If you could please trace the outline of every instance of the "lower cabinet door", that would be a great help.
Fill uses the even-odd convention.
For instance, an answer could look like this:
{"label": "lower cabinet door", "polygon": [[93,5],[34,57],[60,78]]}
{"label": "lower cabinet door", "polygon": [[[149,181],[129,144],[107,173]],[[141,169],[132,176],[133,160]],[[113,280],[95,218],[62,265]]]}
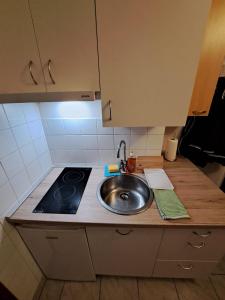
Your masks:
{"label": "lower cabinet door", "polygon": [[141,276],[148,277],[152,276],[154,264],[162,233],[161,229],[135,228],[89,227],[87,229],[87,235],[95,272],[97,274],[125,276]]}
{"label": "lower cabinet door", "polygon": [[184,278],[201,278],[206,277],[210,274],[217,264],[217,261],[171,261],[157,260],[154,268],[153,277]]}
{"label": "lower cabinet door", "polygon": [[48,229],[30,228],[18,226],[17,228],[23,239],[47,278],[55,279],[68,280],[88,281],[95,280],[95,276],[92,265],[85,230],[84,228],[58,230]]}

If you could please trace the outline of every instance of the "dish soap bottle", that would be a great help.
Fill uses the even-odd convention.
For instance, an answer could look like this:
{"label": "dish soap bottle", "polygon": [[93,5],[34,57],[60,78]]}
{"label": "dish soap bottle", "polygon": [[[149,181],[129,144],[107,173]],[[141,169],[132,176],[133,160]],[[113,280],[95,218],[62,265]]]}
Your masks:
{"label": "dish soap bottle", "polygon": [[130,155],[127,160],[127,171],[130,173],[134,173],[136,169],[136,158],[131,151]]}

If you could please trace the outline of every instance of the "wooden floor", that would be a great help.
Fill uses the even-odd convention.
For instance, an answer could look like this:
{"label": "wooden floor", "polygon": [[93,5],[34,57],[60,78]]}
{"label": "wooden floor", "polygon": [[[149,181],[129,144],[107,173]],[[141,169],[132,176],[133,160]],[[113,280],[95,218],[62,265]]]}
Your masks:
{"label": "wooden floor", "polygon": [[207,279],[190,280],[184,279],[151,279],[129,278],[113,277],[99,276],[96,282],[85,282],[85,283],[51,280],[47,280],[42,292],[39,300],[225,300],[225,256],[218,265],[211,276]]}
{"label": "wooden floor", "polygon": [[96,282],[81,283],[75,282],[68,282],[49,280],[47,281],[40,297],[40,300],[107,300],[219,300],[225,300],[225,275],[212,275],[207,279],[201,280],[167,279],[141,279],[131,278],[109,277],[102,276],[97,278]]}

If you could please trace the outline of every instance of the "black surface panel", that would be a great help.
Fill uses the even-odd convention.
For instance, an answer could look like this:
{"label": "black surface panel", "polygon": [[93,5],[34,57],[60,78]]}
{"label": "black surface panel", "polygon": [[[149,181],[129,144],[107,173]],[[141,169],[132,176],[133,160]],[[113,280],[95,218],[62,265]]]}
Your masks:
{"label": "black surface panel", "polygon": [[47,192],[37,206],[33,211],[33,213],[45,213],[68,214],[76,214],[78,208],[85,188],[92,169],[90,168],[65,168]]}

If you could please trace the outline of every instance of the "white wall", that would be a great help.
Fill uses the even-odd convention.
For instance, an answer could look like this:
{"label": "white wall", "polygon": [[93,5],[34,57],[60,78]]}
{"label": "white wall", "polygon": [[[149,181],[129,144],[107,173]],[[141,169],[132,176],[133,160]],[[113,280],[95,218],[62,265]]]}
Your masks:
{"label": "white wall", "polygon": [[40,116],[38,105],[35,103],[28,103],[26,104],[6,104],[0,105],[0,217],[4,216],[11,211],[21,203],[33,189],[51,167],[51,160]]}
{"label": "white wall", "polygon": [[39,112],[38,104],[34,103],[29,103],[25,104],[0,104],[0,281],[20,300],[29,300],[33,299],[34,293],[43,279],[43,274],[33,259],[16,230],[5,221],[4,217],[14,211],[36,186],[49,170],[52,164]]}
{"label": "white wall", "polygon": [[40,103],[40,110],[49,147],[54,164],[59,165],[66,165],[76,163],[83,163],[97,165],[116,161],[116,152],[120,140],[124,139],[127,143],[128,155],[131,151],[136,155],[160,155],[161,153],[165,127],[137,128],[102,128],[100,101],[94,102],[67,102],[45,103]]}

